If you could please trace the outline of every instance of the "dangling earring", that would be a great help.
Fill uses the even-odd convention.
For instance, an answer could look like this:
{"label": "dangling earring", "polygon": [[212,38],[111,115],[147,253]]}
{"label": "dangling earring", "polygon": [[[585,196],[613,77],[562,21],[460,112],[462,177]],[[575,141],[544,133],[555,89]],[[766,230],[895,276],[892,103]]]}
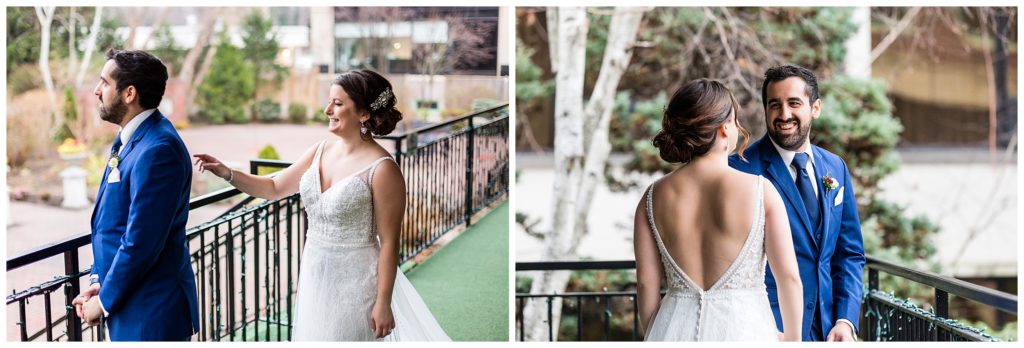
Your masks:
{"label": "dangling earring", "polygon": [[365,125],[365,123],[361,122],[360,133],[364,135],[367,134],[368,130]]}

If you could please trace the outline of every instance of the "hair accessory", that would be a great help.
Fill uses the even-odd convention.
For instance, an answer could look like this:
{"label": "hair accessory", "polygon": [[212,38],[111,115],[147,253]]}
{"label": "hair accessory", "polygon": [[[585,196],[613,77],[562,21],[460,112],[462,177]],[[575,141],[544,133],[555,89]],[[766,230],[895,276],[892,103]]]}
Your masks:
{"label": "hair accessory", "polygon": [[394,96],[390,88],[386,88],[383,92],[380,93],[373,103],[370,104],[371,111],[377,111],[385,106],[389,100]]}

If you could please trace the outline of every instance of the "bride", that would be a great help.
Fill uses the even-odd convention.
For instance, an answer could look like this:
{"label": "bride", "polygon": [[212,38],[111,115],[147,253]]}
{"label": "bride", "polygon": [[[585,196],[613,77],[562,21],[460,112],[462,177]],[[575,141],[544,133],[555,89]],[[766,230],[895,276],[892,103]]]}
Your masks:
{"label": "bride", "polygon": [[377,339],[410,341],[449,340],[412,286],[397,266],[400,230],[406,202],[405,180],[397,164],[384,148],[374,141],[371,134],[385,135],[393,131],[402,116],[395,106],[397,102],[390,81],[370,70],[354,70],[339,75],[330,87],[329,102],[324,111],[329,119],[328,130],[340,140],[314,144],[293,164],[272,178],[251,175],[228,167],[208,154],[195,154],[200,171],[209,171],[250,195],[267,199],[280,199],[299,192],[309,220],[307,237],[299,273],[293,336],[293,341],[365,341]]}
{"label": "bride", "polygon": [[[638,303],[641,323],[647,341],[801,340],[802,290],[786,211],[780,196],[771,183],[759,176],[750,175],[728,167],[728,155],[736,148],[739,131],[744,134],[744,147],[749,136],[736,119],[737,103],[728,88],[716,81],[699,79],[687,84],[675,92],[664,113],[663,128],[652,141],[663,160],[683,165],[652,184],[641,199],[635,214],[634,249],[636,260]],[[778,284],[784,333],[778,334],[764,283],[766,258]],[[668,289],[663,299],[660,295],[662,284]]]}

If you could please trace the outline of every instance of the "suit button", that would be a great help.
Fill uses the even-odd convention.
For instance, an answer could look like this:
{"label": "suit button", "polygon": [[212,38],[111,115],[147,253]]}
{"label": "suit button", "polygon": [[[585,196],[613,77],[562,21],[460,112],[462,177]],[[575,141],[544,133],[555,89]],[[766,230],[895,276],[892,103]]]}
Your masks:
{"label": "suit button", "polygon": [[812,303],[808,303],[806,306],[806,309],[809,310],[813,309],[813,305]]}

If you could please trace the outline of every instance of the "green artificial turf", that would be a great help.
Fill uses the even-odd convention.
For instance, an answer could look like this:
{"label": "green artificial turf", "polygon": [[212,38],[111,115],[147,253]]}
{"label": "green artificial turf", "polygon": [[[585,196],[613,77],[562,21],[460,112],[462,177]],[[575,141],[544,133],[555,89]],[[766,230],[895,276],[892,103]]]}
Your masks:
{"label": "green artificial turf", "polygon": [[509,234],[508,230],[509,204],[506,200],[485,216],[474,223],[465,231],[407,274],[410,280],[446,333],[455,341],[508,341],[508,305],[510,299],[508,281]]}

